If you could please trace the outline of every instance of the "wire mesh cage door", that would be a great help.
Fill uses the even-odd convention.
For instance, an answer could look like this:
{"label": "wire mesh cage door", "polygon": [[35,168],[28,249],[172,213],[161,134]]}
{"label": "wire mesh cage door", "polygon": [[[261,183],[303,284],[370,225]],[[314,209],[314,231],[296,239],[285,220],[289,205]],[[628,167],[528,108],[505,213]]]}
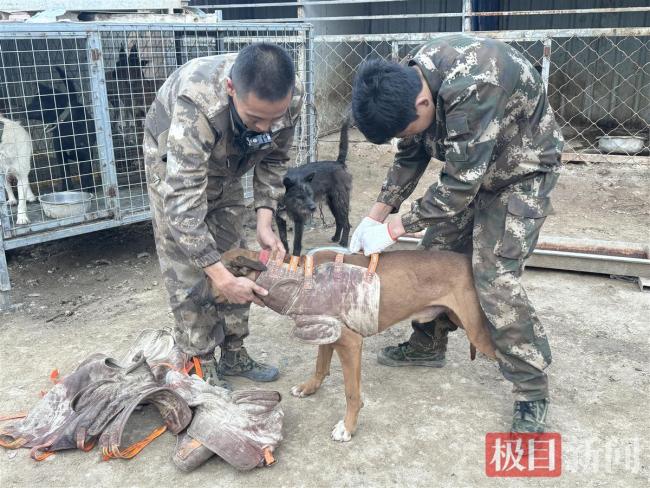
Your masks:
{"label": "wire mesh cage door", "polygon": [[[291,160],[295,165],[308,162],[315,152],[315,124],[312,87],[311,27],[306,24],[181,24],[175,23],[141,24],[45,24],[1,23],[0,31],[0,309],[6,308],[10,284],[4,250],[144,220],[150,219],[142,149],[145,115],[158,90],[173,71],[193,58],[235,52],[250,43],[264,41],[281,45],[290,53],[304,87],[305,101],[296,129]],[[252,176],[244,176],[245,197],[253,197]]]}
{"label": "wire mesh cage door", "polygon": [[[134,220],[148,213],[148,203],[143,161],[142,144],[146,111],[155,98],[157,91],[173,71],[194,58],[237,52],[250,43],[263,41],[278,44],[287,49],[294,61],[298,75],[306,86],[309,72],[307,53],[309,32],[308,27],[291,25],[240,25],[236,26],[208,25],[153,25],[141,26],[131,25],[101,32],[102,52],[104,63],[111,132],[111,144],[114,152],[117,183],[118,206],[121,219]],[[309,129],[313,119],[309,117],[310,104],[306,103],[294,137],[294,156],[292,160],[297,164],[307,162],[313,143],[313,134]],[[252,175],[248,174],[243,179],[245,198],[253,198]],[[311,100],[311,87],[306,87],[306,99]]]}
{"label": "wire mesh cage door", "polygon": [[93,33],[53,31],[35,33],[23,31],[15,32],[4,29],[0,31],[0,107],[2,134],[0,141],[0,172],[6,192],[0,192],[0,212],[4,237],[9,238],[38,233],[50,229],[110,217],[115,206],[111,190],[114,183],[108,163],[111,148],[106,145],[108,128],[104,125],[105,95],[101,89],[102,69]]}

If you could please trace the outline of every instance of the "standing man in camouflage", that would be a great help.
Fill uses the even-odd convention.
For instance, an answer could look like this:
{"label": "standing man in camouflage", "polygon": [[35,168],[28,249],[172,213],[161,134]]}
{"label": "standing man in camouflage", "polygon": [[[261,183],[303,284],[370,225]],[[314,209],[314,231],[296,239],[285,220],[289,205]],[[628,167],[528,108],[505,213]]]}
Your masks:
{"label": "standing man in camouflage", "polygon": [[[220,261],[220,254],[230,248],[245,245],[242,221],[245,208],[241,176],[254,167],[254,203],[257,221],[257,241],[262,247],[284,255],[285,251],[271,224],[277,201],[282,193],[282,181],[302,100],[302,90],[297,82],[292,59],[284,49],[272,44],[258,43],[244,48],[240,53],[197,58],[177,69],[161,87],[147,115],[144,139],[145,163],[157,251],[175,322],[175,339],[185,353],[199,358],[206,379],[216,385],[223,375],[240,375],[256,381],[274,381],[279,369],[256,362],[250,357],[242,343],[247,334],[250,302],[261,303],[255,295],[266,295],[266,291],[247,278],[233,276]],[[227,304],[216,303],[212,289],[227,300]],[[221,345],[220,361],[216,362],[215,349]]]}
{"label": "standing man in camouflage", "polygon": [[[519,52],[502,42],[460,35],[436,38],[415,51],[403,65],[381,61],[369,61],[358,71],[353,90],[353,113],[360,130],[372,143],[383,143],[393,137],[400,137],[398,153],[372,209],[355,231],[351,241],[351,251],[380,252],[405,233],[427,229],[422,245],[471,254],[476,289],[483,309],[489,321],[501,371],[512,384],[515,398],[512,431],[543,432],[549,403],[548,380],[544,371],[552,360],[547,336],[520,281],[525,262],[535,247],[542,224],[551,209],[549,195],[558,177],[563,141],[538,72]],[[444,365],[448,331],[456,328],[445,315],[429,323],[412,323],[413,332],[409,341],[379,352],[378,362],[391,366],[421,365],[440,368]],[[437,182],[400,217],[384,222],[413,191],[432,157],[445,162]]]}

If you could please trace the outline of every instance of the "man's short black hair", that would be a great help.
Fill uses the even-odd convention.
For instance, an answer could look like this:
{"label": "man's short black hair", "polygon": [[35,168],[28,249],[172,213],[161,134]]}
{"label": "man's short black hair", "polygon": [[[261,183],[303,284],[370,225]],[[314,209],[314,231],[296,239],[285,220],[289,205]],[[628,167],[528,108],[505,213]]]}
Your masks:
{"label": "man's short black hair", "polygon": [[252,91],[258,98],[268,101],[274,102],[285,98],[295,85],[295,70],[293,60],[286,50],[280,46],[268,43],[254,43],[243,48],[239,53],[232,68],[230,75],[238,96],[245,97]]}
{"label": "man's short black hair", "polygon": [[417,71],[413,68],[380,59],[375,59],[364,63],[359,69],[354,81],[352,95],[352,110],[354,119],[359,129],[370,142],[377,144],[384,143],[404,130],[412,122],[417,118],[415,103],[416,99],[422,88],[422,82]]}

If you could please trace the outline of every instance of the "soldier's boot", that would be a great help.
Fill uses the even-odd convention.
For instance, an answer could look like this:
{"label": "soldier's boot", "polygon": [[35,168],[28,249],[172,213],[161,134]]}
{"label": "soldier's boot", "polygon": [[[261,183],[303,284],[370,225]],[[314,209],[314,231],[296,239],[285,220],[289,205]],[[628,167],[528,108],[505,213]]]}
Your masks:
{"label": "soldier's boot", "polygon": [[393,367],[410,366],[421,366],[437,368],[441,368],[446,364],[446,360],[445,356],[448,342],[448,329],[436,328],[429,347],[422,347],[409,341],[393,346],[389,346],[380,351],[377,356],[377,359],[380,364]]}
{"label": "soldier's boot", "polygon": [[198,356],[199,361],[203,375],[203,379],[211,385],[220,387],[232,391],[232,387],[229,382],[225,381],[219,373],[219,369],[213,352],[202,356]]}
{"label": "soldier's boot", "polygon": [[546,418],[550,401],[547,399],[532,401],[515,401],[514,406],[514,411],[511,432],[519,432],[540,433],[545,432],[546,424]]}
{"label": "soldier's boot", "polygon": [[276,367],[257,362],[249,356],[244,346],[236,350],[232,350],[222,349],[219,364],[219,373],[223,376],[241,376],[256,382],[268,382],[275,381],[279,375],[279,371]]}

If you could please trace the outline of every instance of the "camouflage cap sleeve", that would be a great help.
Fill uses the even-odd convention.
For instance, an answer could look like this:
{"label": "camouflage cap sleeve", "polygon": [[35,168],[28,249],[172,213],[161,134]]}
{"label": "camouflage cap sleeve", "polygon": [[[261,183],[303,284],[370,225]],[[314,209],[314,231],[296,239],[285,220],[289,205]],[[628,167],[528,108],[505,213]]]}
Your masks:
{"label": "camouflage cap sleeve", "polygon": [[447,136],[444,140],[446,160],[438,181],[429,188],[423,197],[413,203],[411,211],[401,217],[406,232],[412,232],[423,229],[438,219],[445,219],[460,213],[471,203],[479,189],[491,159],[505,111],[508,96],[501,86],[488,83],[473,83],[460,91],[456,90],[452,93],[441,95],[447,97],[448,104],[445,110]]}
{"label": "camouflage cap sleeve", "polygon": [[260,208],[268,208],[275,211],[277,202],[284,192],[284,188],[282,184],[282,178],[286,172],[289,159],[289,152],[292,146],[296,124],[301,112],[304,96],[301,81],[297,78],[291,103],[284,124],[284,128],[280,129],[274,140],[275,148],[261,161],[255,165],[253,182],[254,194],[254,205],[256,210]]}
{"label": "camouflage cap sleeve", "polygon": [[411,195],[418,183],[431,158],[421,137],[421,136],[402,138],[398,144],[398,150],[393,164],[389,170],[386,178],[382,185],[377,201],[391,206],[395,209],[393,213],[399,209],[403,201]]}
{"label": "camouflage cap sleeve", "polygon": [[205,222],[208,207],[206,190],[207,182],[208,160],[216,142],[216,135],[207,118],[191,100],[181,96],[176,100],[167,139],[167,171],[165,181],[166,190],[163,199],[164,210],[173,238],[192,262],[199,267],[205,267],[219,261],[220,257],[215,240],[210,233]]}

